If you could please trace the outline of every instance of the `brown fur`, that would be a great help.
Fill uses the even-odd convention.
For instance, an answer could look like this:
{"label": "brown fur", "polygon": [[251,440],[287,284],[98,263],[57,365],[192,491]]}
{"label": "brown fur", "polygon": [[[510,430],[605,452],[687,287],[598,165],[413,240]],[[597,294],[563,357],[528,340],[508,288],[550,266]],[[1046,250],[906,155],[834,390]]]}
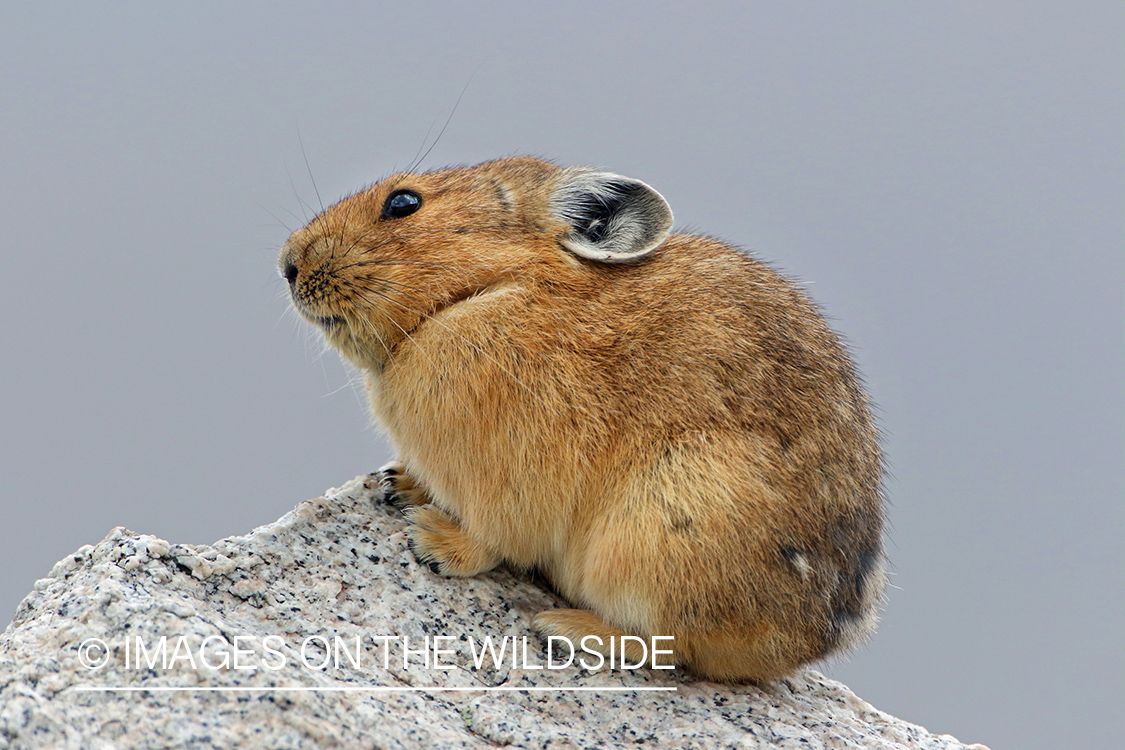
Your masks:
{"label": "brown fur", "polygon": [[[334,205],[289,239],[280,260],[298,310],[324,328],[328,340],[365,374],[373,414],[399,450],[400,462],[387,472],[408,507],[414,553],[447,575],[473,575],[503,562],[541,569],[577,610],[544,611],[533,622],[540,632],[579,639],[586,634],[673,635],[676,661],[710,679],[766,681],[863,639],[873,626],[884,581],[881,541],[880,459],[875,428],[849,359],[835,336],[798,288],[744,253],[705,237],[676,234],[636,261],[609,264],[578,257],[559,244],[571,228],[549,208],[563,169],[537,160],[515,157],[466,168],[396,175]],[[418,212],[399,219],[380,218],[388,194],[410,188],[424,200]]]}

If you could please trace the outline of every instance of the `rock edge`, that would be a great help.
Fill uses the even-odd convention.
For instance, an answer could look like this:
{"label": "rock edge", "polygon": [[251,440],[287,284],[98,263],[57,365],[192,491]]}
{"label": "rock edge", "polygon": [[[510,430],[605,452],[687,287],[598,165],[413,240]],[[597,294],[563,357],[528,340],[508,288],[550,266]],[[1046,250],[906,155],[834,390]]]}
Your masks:
{"label": "rock edge", "polygon": [[[276,522],[207,546],[175,544],[120,528],[60,561],[23,601],[0,639],[0,748],[323,748],[489,748],[506,745],[530,748],[903,748],[987,750],[894,718],[870,706],[841,684],[809,669],[763,689],[694,681],[679,670],[589,671],[575,667],[545,670],[541,645],[529,628],[530,617],[543,609],[567,605],[530,578],[499,570],[471,579],[444,579],[414,562],[406,547],[402,516],[382,502],[383,491],[373,476],[361,476],[320,498],[302,503]],[[477,667],[485,637],[529,646],[495,665],[489,656]],[[437,636],[443,670],[422,665],[424,643]],[[414,653],[402,669],[402,637]],[[325,658],[332,657],[324,670],[305,665]],[[332,653],[338,635],[344,653]]]}

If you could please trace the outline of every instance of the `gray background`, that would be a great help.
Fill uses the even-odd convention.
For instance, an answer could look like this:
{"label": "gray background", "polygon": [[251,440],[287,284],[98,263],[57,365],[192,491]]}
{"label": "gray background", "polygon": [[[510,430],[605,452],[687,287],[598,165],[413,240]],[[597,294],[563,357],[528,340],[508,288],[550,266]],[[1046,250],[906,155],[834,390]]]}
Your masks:
{"label": "gray background", "polygon": [[524,153],[606,167],[650,182],[670,200],[680,225],[729,238],[803,281],[848,339],[879,407],[890,463],[890,552],[897,571],[881,631],[867,647],[827,669],[878,707],[937,731],[1000,748],[1107,747],[1120,740],[1123,660],[1122,512],[1123,420],[1123,12],[1119,3],[1018,3],[436,4],[398,2],[372,5],[193,4],[189,7],[6,4],[0,34],[0,467],[2,608],[7,614],[56,560],[119,524],[177,541],[205,543],[273,520],[295,504],[380,465],[389,453],[368,423],[351,375],[291,313],[274,265],[277,249],[317,201],[304,158],[326,203],[405,165],[440,129],[467,83],[465,96],[425,167]]}

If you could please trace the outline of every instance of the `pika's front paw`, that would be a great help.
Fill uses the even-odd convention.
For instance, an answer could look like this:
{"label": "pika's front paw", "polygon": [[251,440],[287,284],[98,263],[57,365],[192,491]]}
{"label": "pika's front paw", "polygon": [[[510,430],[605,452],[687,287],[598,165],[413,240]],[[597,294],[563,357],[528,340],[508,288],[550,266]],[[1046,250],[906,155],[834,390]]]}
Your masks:
{"label": "pika's front paw", "polygon": [[376,472],[380,485],[384,491],[383,501],[401,510],[408,507],[428,505],[432,500],[427,492],[406,469],[402,463],[395,461],[385,465]]}
{"label": "pika's front paw", "polygon": [[456,519],[445,512],[431,505],[406,507],[403,512],[410,523],[406,530],[409,548],[419,563],[426,564],[436,573],[449,576],[470,576],[494,568],[500,560],[480,544],[469,537]]}

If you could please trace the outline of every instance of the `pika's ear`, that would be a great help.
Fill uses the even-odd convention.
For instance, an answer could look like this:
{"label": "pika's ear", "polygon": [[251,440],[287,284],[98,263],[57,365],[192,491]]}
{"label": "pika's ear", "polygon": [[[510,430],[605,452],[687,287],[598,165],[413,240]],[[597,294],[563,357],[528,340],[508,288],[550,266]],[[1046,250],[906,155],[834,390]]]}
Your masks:
{"label": "pika's ear", "polygon": [[553,216],[572,228],[559,242],[577,256],[608,263],[626,262],[644,255],[656,248],[668,235],[673,221],[672,212],[664,198],[655,190],[641,181],[615,174],[584,169],[566,169],[554,187],[550,209]]}

